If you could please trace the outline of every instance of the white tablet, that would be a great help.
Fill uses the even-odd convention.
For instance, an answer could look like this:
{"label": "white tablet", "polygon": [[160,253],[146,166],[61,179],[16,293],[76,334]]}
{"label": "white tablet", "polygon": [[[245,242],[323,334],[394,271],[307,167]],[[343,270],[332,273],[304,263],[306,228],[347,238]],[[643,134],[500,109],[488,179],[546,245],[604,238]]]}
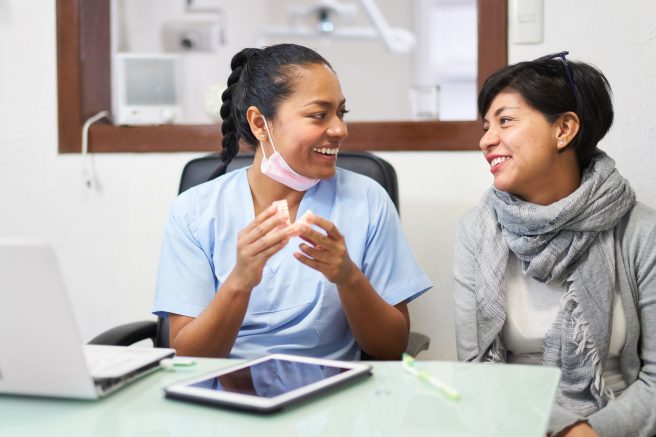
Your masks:
{"label": "white tablet", "polygon": [[166,397],[262,413],[273,412],[300,400],[339,385],[371,374],[371,366],[360,362],[347,362],[280,354],[273,354],[218,371],[164,388]]}

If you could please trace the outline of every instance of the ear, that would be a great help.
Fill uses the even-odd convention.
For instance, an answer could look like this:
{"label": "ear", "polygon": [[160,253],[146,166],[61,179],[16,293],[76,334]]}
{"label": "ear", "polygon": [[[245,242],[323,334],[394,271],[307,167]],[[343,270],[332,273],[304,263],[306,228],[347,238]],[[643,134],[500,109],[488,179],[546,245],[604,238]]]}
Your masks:
{"label": "ear", "polygon": [[250,127],[252,133],[257,140],[263,141],[267,139],[266,132],[264,125],[263,116],[258,108],[254,106],[250,106],[247,110],[246,117]]}
{"label": "ear", "polygon": [[578,116],[573,112],[567,112],[560,117],[555,123],[556,131],[556,139],[557,149],[561,151],[565,150],[574,138],[578,132],[580,127],[580,122]]}

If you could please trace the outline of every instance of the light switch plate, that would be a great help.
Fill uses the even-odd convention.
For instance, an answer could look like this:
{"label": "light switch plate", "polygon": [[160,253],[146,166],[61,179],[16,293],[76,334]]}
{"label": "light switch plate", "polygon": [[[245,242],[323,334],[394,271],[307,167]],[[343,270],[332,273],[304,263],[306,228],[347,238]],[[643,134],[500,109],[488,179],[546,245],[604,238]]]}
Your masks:
{"label": "light switch plate", "polygon": [[510,0],[510,6],[509,10],[510,16],[510,25],[511,41],[516,44],[535,44],[543,42],[543,23],[544,9],[543,0]]}
{"label": "light switch plate", "polygon": [[6,24],[10,23],[11,19],[10,2],[10,0],[0,0],[0,24]]}

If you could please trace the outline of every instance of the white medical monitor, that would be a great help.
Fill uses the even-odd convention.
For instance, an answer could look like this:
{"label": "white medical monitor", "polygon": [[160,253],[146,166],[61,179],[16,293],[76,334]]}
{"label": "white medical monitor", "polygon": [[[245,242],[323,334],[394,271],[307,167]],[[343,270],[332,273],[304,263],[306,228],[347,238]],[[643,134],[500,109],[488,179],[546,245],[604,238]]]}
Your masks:
{"label": "white medical monitor", "polygon": [[114,55],[112,60],[113,80],[112,90],[114,122],[121,125],[149,125],[168,124],[178,122],[181,116],[180,96],[181,82],[181,76],[178,57],[176,55],[160,54],[119,53]]}

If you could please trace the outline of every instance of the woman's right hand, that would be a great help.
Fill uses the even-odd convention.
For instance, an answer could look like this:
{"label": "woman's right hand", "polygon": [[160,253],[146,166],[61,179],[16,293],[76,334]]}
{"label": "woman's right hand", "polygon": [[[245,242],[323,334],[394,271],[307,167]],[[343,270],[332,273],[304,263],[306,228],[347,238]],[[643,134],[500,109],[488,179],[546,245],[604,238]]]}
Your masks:
{"label": "woman's right hand", "polygon": [[288,225],[288,215],[279,213],[277,207],[272,205],[258,215],[252,222],[238,233],[236,264],[226,281],[230,281],[236,289],[250,291],[260,283],[265,265],[268,259],[280,250],[288,243],[290,236],[290,229]]}
{"label": "woman's right hand", "polygon": [[558,434],[558,437],[599,437],[599,435],[588,423],[584,422],[579,422]]}

